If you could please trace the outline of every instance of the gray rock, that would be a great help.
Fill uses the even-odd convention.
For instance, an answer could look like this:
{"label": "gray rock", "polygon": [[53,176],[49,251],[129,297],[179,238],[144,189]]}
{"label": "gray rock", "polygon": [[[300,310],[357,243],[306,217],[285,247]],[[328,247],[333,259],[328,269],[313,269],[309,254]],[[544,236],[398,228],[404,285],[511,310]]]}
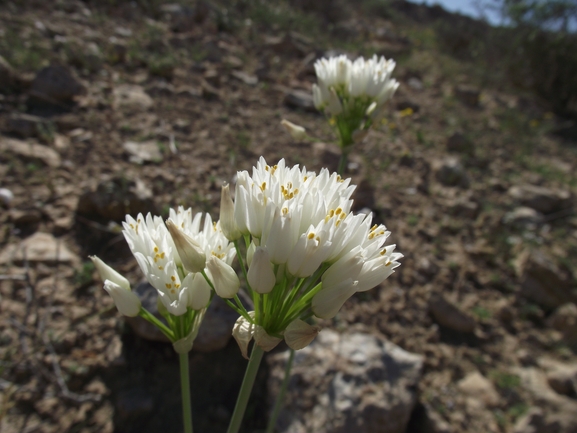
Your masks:
{"label": "gray rock", "polygon": [[36,116],[20,113],[12,113],[9,117],[6,124],[8,131],[19,136],[24,138],[35,137],[48,141],[54,135],[54,126],[52,122],[44,118]]}
{"label": "gray rock", "polygon": [[480,208],[477,203],[466,198],[459,198],[448,202],[449,214],[459,217],[474,220],[478,216],[480,212]]}
{"label": "gray rock", "polygon": [[153,194],[151,190],[147,188],[141,180],[137,179],[133,180],[122,177],[115,177],[110,179],[102,181],[94,191],[88,191],[82,194],[79,199],[76,212],[91,219],[100,218],[109,221],[124,221],[126,213],[135,216],[139,213],[158,213],[153,200]]}
{"label": "gray rock", "polygon": [[422,81],[418,78],[414,77],[410,77],[407,81],[407,85],[414,90],[419,91],[423,90],[424,87]]}
{"label": "gray rock", "polygon": [[520,276],[521,284],[521,294],[532,301],[538,304],[546,310],[552,310],[567,302],[575,302],[577,299],[575,295],[572,291],[573,287],[571,276],[568,271],[558,266],[554,260],[541,251],[538,250],[525,253],[518,261],[518,266],[517,270]]}
{"label": "gray rock", "polygon": [[544,214],[548,214],[566,209],[571,206],[572,202],[570,192],[565,190],[549,188],[527,184],[525,185],[514,186],[509,189],[508,194],[517,202]]}
{"label": "gray rock", "polygon": [[26,261],[33,263],[38,262],[44,263],[50,265],[58,263],[66,263],[75,265],[80,262],[79,258],[72,252],[67,247],[61,240],[57,239],[49,233],[37,232],[25,239],[18,244],[12,244],[7,246],[0,254],[0,263],[4,264],[12,262],[20,264]]}
{"label": "gray rock", "polygon": [[308,92],[301,90],[291,90],[285,95],[284,102],[288,107],[293,108],[302,109],[306,111],[317,112],[317,111],[314,105],[312,94]]}
{"label": "gray rock", "polygon": [[452,157],[448,157],[442,160],[438,160],[433,163],[433,167],[437,180],[442,184],[446,186],[458,186],[466,189],[469,185],[468,177],[463,166],[457,158]]}
{"label": "gray rock", "polygon": [[123,84],[116,87],[113,91],[113,107],[120,110],[132,112],[145,111],[152,107],[153,103],[152,99],[144,90],[141,86],[127,84]]}
{"label": "gray rock", "polygon": [[137,164],[152,163],[157,163],[162,162],[163,156],[156,142],[157,141],[148,141],[140,143],[129,141],[124,143],[122,147],[129,157],[129,161]]}
{"label": "gray rock", "polygon": [[[206,313],[197,336],[194,342],[193,350],[201,352],[213,352],[221,349],[225,347],[230,339],[232,334],[232,329],[238,316],[223,300],[215,296],[212,301]],[[136,334],[142,338],[153,341],[168,342],[170,341],[154,326],[140,317],[127,317],[126,320]],[[158,312],[157,303],[158,294],[156,289],[145,281],[137,286],[134,290],[141,300],[143,307],[156,316],[159,320],[164,320]]]}
{"label": "gray rock", "polygon": [[468,374],[456,384],[459,390],[468,396],[479,400],[486,406],[495,406],[499,404],[499,395],[493,384],[479,372],[475,371]]}
{"label": "gray rock", "polygon": [[19,140],[0,137],[0,150],[3,153],[11,153],[26,160],[40,163],[49,167],[56,168],[61,165],[61,159],[59,154],[49,147],[39,144],[26,142]]}
{"label": "gray rock", "polygon": [[[311,345],[296,353],[284,407],[277,421],[276,430],[280,432],[303,433],[307,432],[324,433],[404,433],[416,400],[415,388],[421,377],[423,360],[421,356],[407,352],[395,345],[371,335],[359,333],[340,335],[332,330],[323,330]],[[271,373],[269,380],[269,395],[277,395],[284,373],[284,366],[288,358],[288,351],[267,356]]]}
{"label": "gray rock", "polygon": [[14,195],[11,190],[4,188],[0,188],[0,203],[9,208],[14,198]]}
{"label": "gray rock", "polygon": [[63,66],[48,66],[38,72],[32,84],[31,91],[31,95],[51,102],[57,101],[60,102],[71,102],[74,97],[85,93],[86,89],[83,84],[78,81],[67,67]]}
{"label": "gray rock", "polygon": [[454,132],[447,140],[446,147],[449,152],[463,153],[469,155],[474,155],[475,149],[473,143],[463,134],[459,132]]}
{"label": "gray rock", "polygon": [[476,326],[476,321],[471,316],[464,312],[458,307],[440,295],[433,295],[429,301],[429,310],[435,319],[440,325],[458,332],[469,333],[473,332]]}
{"label": "gray rock", "polygon": [[247,74],[246,72],[233,70],[231,73],[232,76],[242,82],[250,86],[254,86],[259,83],[258,82],[258,77],[254,75]]}
{"label": "gray rock", "polygon": [[512,211],[505,214],[503,218],[503,223],[507,225],[513,226],[517,228],[534,228],[543,222],[543,215],[534,209],[526,206],[522,206],[516,208]]}

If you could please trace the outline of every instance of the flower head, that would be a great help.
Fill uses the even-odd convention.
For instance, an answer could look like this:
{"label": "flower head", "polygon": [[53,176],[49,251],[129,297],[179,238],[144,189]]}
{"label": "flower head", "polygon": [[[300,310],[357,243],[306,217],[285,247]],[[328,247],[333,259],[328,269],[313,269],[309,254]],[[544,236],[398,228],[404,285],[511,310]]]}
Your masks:
{"label": "flower head", "polygon": [[356,141],[353,136],[355,131],[368,129],[375,118],[379,116],[383,104],[391,98],[400,84],[390,76],[395,67],[395,61],[374,55],[371,59],[358,58],[354,61],[349,60],[345,55],[317,60],[314,65],[317,77],[319,83],[313,85],[313,100],[316,108],[332,117],[337,125],[342,146],[347,146],[352,144]]}
{"label": "flower head", "polygon": [[333,317],[348,298],[358,291],[369,290],[384,281],[398,265],[402,254],[394,253],[395,245],[385,245],[389,233],[382,224],[372,224],[372,215],[353,214],[351,196],[355,187],[350,184],[350,180],[324,169],[318,174],[296,166],[288,168],[283,159],[271,167],[262,157],[250,175],[247,171],[238,172],[234,208],[236,225],[244,236],[252,238],[249,249],[251,261],[248,272],[248,281],[256,310],[243,315],[239,320],[237,329],[243,336],[236,339],[247,344],[247,334],[264,348],[283,338],[294,347],[302,348],[311,341],[319,330],[301,321],[312,315],[323,318]]}

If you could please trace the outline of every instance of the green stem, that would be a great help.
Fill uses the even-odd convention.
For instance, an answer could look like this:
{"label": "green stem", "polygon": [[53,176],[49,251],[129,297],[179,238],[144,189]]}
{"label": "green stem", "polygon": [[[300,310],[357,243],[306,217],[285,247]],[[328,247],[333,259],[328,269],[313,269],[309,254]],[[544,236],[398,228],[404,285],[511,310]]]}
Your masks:
{"label": "green stem", "polygon": [[142,306],[139,315],[146,320],[151,323],[159,329],[170,341],[174,341],[175,337],[173,331],[170,329],[163,323],[159,320],[151,313]]}
{"label": "green stem", "polygon": [[266,433],[273,433],[275,425],[286,394],[287,389],[293,362],[294,358],[295,350],[290,349],[289,353],[289,357],[285,369],[283,381],[278,395],[276,399],[274,409],[267,426]]}
{"label": "green stem", "polygon": [[193,433],[192,419],[191,406],[190,383],[189,376],[189,370],[188,353],[179,353],[180,375],[181,383],[182,405],[183,414],[184,432],[187,433]]}
{"label": "green stem", "polygon": [[254,344],[241,387],[230,423],[228,428],[227,433],[238,433],[242,422],[247,405],[254,383],[264,351],[258,346]]}

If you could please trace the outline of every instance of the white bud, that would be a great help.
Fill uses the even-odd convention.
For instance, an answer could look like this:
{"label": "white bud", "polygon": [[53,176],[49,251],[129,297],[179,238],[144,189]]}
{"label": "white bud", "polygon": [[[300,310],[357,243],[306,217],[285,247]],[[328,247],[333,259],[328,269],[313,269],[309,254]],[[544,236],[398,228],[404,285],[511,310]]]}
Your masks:
{"label": "white bud", "polygon": [[335,90],[331,89],[327,107],[328,111],[331,115],[335,116],[339,114],[343,111],[343,107],[339,98]]}
{"label": "white bud", "polygon": [[350,278],[334,286],[327,288],[323,288],[313,297],[311,305],[313,313],[318,317],[325,319],[333,318],[338,312],[343,305],[357,290],[358,281],[354,281]]}
{"label": "white bud", "polygon": [[295,124],[285,119],[281,120],[281,125],[284,126],[291,136],[295,141],[300,141],[305,140],[307,136],[305,128],[301,126]]}
{"label": "white bud", "polygon": [[[253,324],[244,317],[240,316],[235,323],[232,334],[240,348],[242,354],[245,359],[249,359],[247,353],[249,344],[254,334],[255,325]],[[254,312],[248,312],[249,316],[254,319]]]}
{"label": "white bud", "polygon": [[177,250],[184,268],[190,272],[200,272],[205,269],[206,260],[206,256],[204,251],[198,242],[197,242],[190,236],[179,229],[173,221],[169,219],[166,224]]}
{"label": "white bud", "polygon": [[251,288],[258,293],[263,294],[270,293],[274,286],[276,281],[274,270],[267,249],[263,247],[256,247],[247,275],[248,282]]}
{"label": "white bud", "polygon": [[235,270],[223,261],[211,255],[207,262],[207,267],[211,275],[215,290],[218,296],[225,299],[232,298],[237,294],[240,287],[240,282]]}
{"label": "white bud", "polygon": [[230,241],[234,241],[241,237],[241,233],[235,221],[235,216],[234,203],[233,203],[228,183],[222,186],[221,194],[220,213],[220,226],[225,237]]}
{"label": "white bud", "polygon": [[118,311],[122,314],[129,317],[134,317],[139,314],[141,307],[141,302],[137,295],[129,289],[127,289],[107,279],[104,283],[104,288],[113,299]]}
{"label": "white bud", "polygon": [[100,276],[103,281],[109,280],[119,286],[126,290],[130,291],[131,289],[129,281],[123,276],[116,271],[96,256],[90,256],[89,258],[91,259]]}
{"label": "white bud", "polygon": [[[201,273],[197,273],[195,274],[189,274],[183,281],[183,285],[189,283],[190,287],[188,293],[188,306],[194,310],[200,310],[206,307],[210,300],[211,292],[211,287]],[[187,280],[191,277],[190,283]]]}
{"label": "white bud", "polygon": [[246,263],[249,268],[251,266],[254,254],[255,251],[257,246],[253,239],[247,249],[246,258]]}

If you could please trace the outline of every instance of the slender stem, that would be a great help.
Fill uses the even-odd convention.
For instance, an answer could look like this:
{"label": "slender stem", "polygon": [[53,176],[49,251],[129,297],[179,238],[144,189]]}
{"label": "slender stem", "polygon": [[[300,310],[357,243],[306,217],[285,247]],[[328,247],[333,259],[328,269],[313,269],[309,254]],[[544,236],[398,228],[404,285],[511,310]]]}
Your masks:
{"label": "slender stem", "polygon": [[266,433],[273,433],[276,422],[286,394],[287,389],[294,358],[295,350],[290,349],[289,356],[285,369],[283,381],[275,402],[275,405],[267,426]]}
{"label": "slender stem", "polygon": [[192,419],[191,406],[190,383],[189,376],[189,370],[188,353],[179,353],[180,375],[181,383],[182,405],[183,414],[184,432],[187,433],[193,433]]}
{"label": "slender stem", "polygon": [[247,405],[254,383],[264,351],[258,346],[254,344],[241,387],[230,423],[228,428],[227,433],[238,433],[242,422]]}
{"label": "slender stem", "polygon": [[175,337],[173,331],[166,326],[166,325],[159,320],[151,313],[142,306],[139,315],[143,318],[154,325],[168,338],[173,341]]}

